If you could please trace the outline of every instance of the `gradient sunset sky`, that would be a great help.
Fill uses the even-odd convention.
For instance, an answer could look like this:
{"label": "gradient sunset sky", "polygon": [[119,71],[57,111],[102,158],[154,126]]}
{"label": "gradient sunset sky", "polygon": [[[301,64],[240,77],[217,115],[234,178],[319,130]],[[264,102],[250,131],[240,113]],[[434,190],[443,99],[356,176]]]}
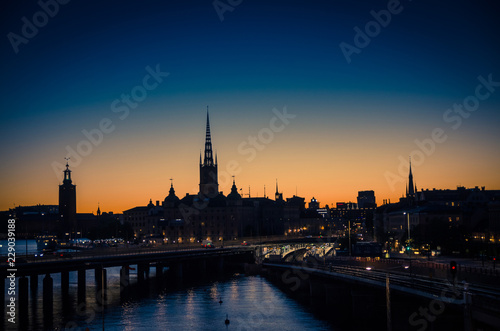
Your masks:
{"label": "gradient sunset sky", "polygon": [[[297,193],[308,201],[314,196],[322,205],[355,200],[359,190],[374,190],[379,204],[385,199],[397,200],[405,191],[408,156],[413,155],[413,175],[419,189],[485,186],[489,189],[500,189],[500,23],[495,1],[390,1],[148,1],[70,1],[48,9],[53,17],[38,13],[43,10],[35,1],[7,1],[1,3],[1,127],[0,211],[19,205],[57,204],[64,160],[69,151],[90,143],[83,132],[98,129],[102,121],[113,128],[81,159],[71,156],[72,180],[77,186],[77,212],[95,212],[99,202],[101,210],[118,212],[166,197],[172,177],[178,197],[198,192],[200,151],[204,148],[206,105],[210,107],[213,149],[218,153],[220,190],[228,195],[234,173],[237,186],[253,196],[274,195],[275,179],[286,198]],[[140,92],[147,73],[158,68],[165,75],[125,117],[122,95]],[[369,29],[370,41],[357,37],[358,47],[348,63],[340,45],[355,45],[356,31]],[[439,142],[424,155],[415,141],[430,141],[434,130]],[[371,14],[389,8],[394,12],[382,27]],[[252,159],[249,137],[260,135],[263,140]],[[285,108],[290,117],[284,126],[272,119]],[[26,26],[23,39],[23,26],[35,20],[39,26],[36,34]],[[461,105],[475,111],[453,112],[454,104]]]}

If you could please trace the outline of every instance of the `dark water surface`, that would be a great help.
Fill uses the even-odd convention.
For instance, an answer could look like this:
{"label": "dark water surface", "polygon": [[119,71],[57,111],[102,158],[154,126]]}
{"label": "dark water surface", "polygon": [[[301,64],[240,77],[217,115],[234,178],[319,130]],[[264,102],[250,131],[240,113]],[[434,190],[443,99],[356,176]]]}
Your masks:
{"label": "dark water surface", "polygon": [[[96,301],[96,289],[93,270],[88,270],[86,274],[87,284],[86,303],[77,304],[77,272],[70,272],[70,282],[69,295],[63,303],[60,285],[60,274],[52,274],[54,285],[54,304],[50,319],[44,316],[42,285],[44,274],[38,277],[38,289],[35,294],[30,291],[30,300],[27,315],[19,320],[19,313],[14,326],[5,319],[2,324],[9,330],[25,329],[30,330],[102,330],[104,325],[104,330],[332,330],[332,325],[314,313],[313,309],[298,302],[281,291],[263,277],[238,274],[229,275],[220,280],[187,282],[179,286],[159,286],[154,277],[154,267],[151,271],[151,280],[144,286],[137,286],[134,271],[130,274],[131,288],[131,296],[124,298],[120,296],[119,274],[120,268],[107,268],[107,306],[103,309]],[[230,322],[225,326],[226,314]]]}

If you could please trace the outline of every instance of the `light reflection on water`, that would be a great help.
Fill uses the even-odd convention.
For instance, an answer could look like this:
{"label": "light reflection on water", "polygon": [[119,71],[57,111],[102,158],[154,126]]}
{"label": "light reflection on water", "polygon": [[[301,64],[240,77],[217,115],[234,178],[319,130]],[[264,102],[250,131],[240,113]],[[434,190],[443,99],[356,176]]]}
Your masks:
{"label": "light reflection on water", "polygon": [[[151,330],[153,324],[153,329],[174,330],[226,330],[224,322],[227,314],[230,320],[229,330],[327,330],[331,329],[327,323],[318,319],[301,305],[285,295],[261,277],[253,277],[237,276],[232,279],[224,282],[218,282],[211,285],[203,285],[161,294],[153,298],[143,299],[132,306],[112,308],[106,311],[106,329],[113,330]],[[221,298],[223,303],[219,304]]]}
{"label": "light reflection on water", "polygon": [[[332,330],[331,326],[326,322],[317,318],[309,309],[286,295],[262,277],[236,275],[224,281],[209,282],[184,288],[156,290],[153,279],[148,288],[141,290],[141,297],[120,302],[119,268],[108,268],[108,294],[109,304],[105,310],[104,318],[105,330],[313,330]],[[61,303],[60,282],[60,274],[53,274],[54,284],[54,299],[53,328],[72,330],[102,330],[102,315],[100,307],[95,304],[95,295],[94,274],[92,270],[87,270],[87,307],[78,307],[76,301],[77,279],[76,271],[70,273],[70,303]],[[33,330],[44,329],[43,321],[41,284],[44,276],[40,276],[36,299],[31,304],[28,329]],[[131,283],[136,282],[136,275],[131,273]],[[226,313],[230,320],[229,326],[225,326]],[[30,302],[35,297],[30,295]]]}

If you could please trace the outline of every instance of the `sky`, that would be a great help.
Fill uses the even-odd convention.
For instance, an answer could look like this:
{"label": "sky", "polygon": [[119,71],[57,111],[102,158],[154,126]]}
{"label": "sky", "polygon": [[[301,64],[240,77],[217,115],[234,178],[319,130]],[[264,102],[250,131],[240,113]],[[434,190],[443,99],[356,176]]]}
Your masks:
{"label": "sky", "polygon": [[204,148],[206,109],[209,105],[213,148],[218,154],[220,191],[229,194],[233,174],[243,196],[274,196],[276,179],[285,198],[297,194],[309,201],[313,196],[323,205],[356,200],[358,190],[374,190],[379,205],[385,198],[396,202],[406,190],[409,156],[417,189],[453,189],[458,186],[500,189],[500,132],[500,26],[494,1],[352,1],[348,0],[285,1],[237,0],[203,1],[77,1],[59,0],[23,1],[3,0],[1,10],[0,147],[0,211],[19,205],[56,204],[67,156],[77,192],[77,212],[111,211],[118,212],[166,198],[172,177],[177,196],[198,193],[200,152]]}

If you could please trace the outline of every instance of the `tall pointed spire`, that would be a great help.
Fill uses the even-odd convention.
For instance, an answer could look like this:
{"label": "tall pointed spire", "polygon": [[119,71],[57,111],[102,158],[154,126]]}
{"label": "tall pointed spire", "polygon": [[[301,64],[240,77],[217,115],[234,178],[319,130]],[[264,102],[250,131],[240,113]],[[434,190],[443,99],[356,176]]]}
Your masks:
{"label": "tall pointed spire", "polygon": [[410,155],[409,162],[409,175],[408,192],[408,197],[414,197],[414,189],[413,178],[411,166],[411,157]]}
{"label": "tall pointed spire", "polygon": [[278,181],[276,178],[276,185],[275,200],[278,201],[282,201],[283,199],[283,194],[281,193],[279,193],[278,185]]}
{"label": "tall pointed spire", "polygon": [[217,159],[217,155],[215,155],[215,163],[214,161],[212,147],[210,128],[210,123],[208,106],[207,105],[206,128],[206,134],[204,156],[203,163],[200,162],[200,192],[204,197],[208,197],[210,198],[214,197],[219,193],[218,188],[218,180]]}
{"label": "tall pointed spire", "polygon": [[206,166],[211,166],[214,164],[213,159],[212,149],[211,136],[210,130],[209,113],[208,107],[207,105],[207,109],[206,130],[206,137],[205,146],[204,163],[202,163]]}
{"label": "tall pointed spire", "polygon": [[413,178],[411,164],[411,155],[409,158],[409,177],[411,181]]}

